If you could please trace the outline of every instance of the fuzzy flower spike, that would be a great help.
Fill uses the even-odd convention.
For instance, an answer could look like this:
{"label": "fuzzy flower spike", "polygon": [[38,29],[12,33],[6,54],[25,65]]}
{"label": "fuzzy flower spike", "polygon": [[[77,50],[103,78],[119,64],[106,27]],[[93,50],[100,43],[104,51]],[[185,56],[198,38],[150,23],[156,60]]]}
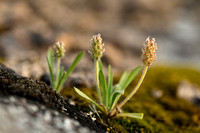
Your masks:
{"label": "fuzzy flower spike", "polygon": [[65,50],[64,47],[64,42],[57,42],[54,46],[54,57],[56,58],[60,58],[64,57]]}
{"label": "fuzzy flower spike", "polygon": [[151,66],[151,65],[155,60],[156,57],[157,43],[155,43],[155,38],[152,38],[152,40],[149,39],[149,36],[146,40],[146,42],[144,44],[144,48],[142,50],[142,54],[141,58],[142,56],[142,62],[145,64],[143,65]]}
{"label": "fuzzy flower spike", "polygon": [[104,51],[105,53],[105,49],[102,47],[104,47],[104,43],[102,43],[102,41],[101,34],[97,34],[99,35],[93,35],[91,40],[92,42],[91,46],[90,44],[91,51],[88,51],[92,59],[93,57],[95,64],[96,77],[97,91],[99,99],[100,104],[104,103],[103,102],[102,98],[101,89],[99,83],[99,64],[101,61],[101,56],[102,58]]}
{"label": "fuzzy flower spike", "polygon": [[102,43],[102,41],[101,34],[97,34],[99,35],[93,35],[92,40],[91,38],[92,44],[90,45],[91,51],[89,51],[90,56],[95,60],[99,60],[103,55],[103,54],[105,51],[106,50],[102,47],[104,47],[104,43]]}
{"label": "fuzzy flower spike", "polygon": [[[53,53],[55,58],[57,58],[57,62],[56,77],[56,81],[55,85],[58,86],[59,86],[59,80],[60,66],[61,58],[64,57],[65,50],[64,47],[64,42],[57,42],[54,46],[54,53]],[[56,89],[57,90],[58,90],[57,86]]]}
{"label": "fuzzy flower spike", "polygon": [[[64,56],[65,53],[64,44],[65,46],[64,42],[59,42],[55,43],[53,51],[50,47],[47,53],[47,61],[49,69],[50,75],[50,82],[52,87],[59,93],[64,89],[63,86],[69,75],[75,68],[78,62],[80,61],[84,54],[83,52],[80,52],[76,57],[71,65],[70,65],[68,70],[66,71],[65,71],[63,66],[59,66],[61,65],[61,60]],[[54,64],[56,64],[56,69],[54,68],[55,66]],[[56,74],[56,77],[53,76]],[[55,74],[54,72],[55,70]]]}
{"label": "fuzzy flower spike", "polygon": [[[148,69],[155,60],[156,57],[157,43],[155,43],[155,38],[152,38],[152,40],[149,39],[149,37],[147,37],[146,42],[144,44],[144,48],[142,49],[142,53],[141,58],[142,56],[142,61],[144,64],[144,69],[142,74],[137,84],[130,94],[118,105],[118,109],[119,109],[134,95],[139,88],[142,83],[144,79]],[[116,111],[112,111],[114,112]],[[113,114],[115,113],[111,113]]]}

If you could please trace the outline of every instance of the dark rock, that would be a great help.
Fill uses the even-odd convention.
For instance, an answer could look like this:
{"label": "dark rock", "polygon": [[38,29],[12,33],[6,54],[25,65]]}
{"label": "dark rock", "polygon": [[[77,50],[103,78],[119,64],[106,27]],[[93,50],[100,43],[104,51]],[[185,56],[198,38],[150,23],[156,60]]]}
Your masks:
{"label": "dark rock", "polygon": [[1,64],[0,65],[0,94],[5,96],[14,95],[26,98],[33,101],[38,102],[48,107],[59,111],[72,118],[76,118],[81,124],[81,125],[86,126],[93,130],[95,130],[98,132],[104,132],[103,130],[98,128],[95,123],[91,120],[91,118],[85,116],[85,114],[81,113],[77,108],[71,105],[59,94],[52,88],[48,86],[43,82],[24,77],[16,73],[12,70]]}
{"label": "dark rock", "polygon": [[50,75],[46,73],[45,73],[40,77],[40,81],[41,81],[45,82],[49,87],[50,85]]}

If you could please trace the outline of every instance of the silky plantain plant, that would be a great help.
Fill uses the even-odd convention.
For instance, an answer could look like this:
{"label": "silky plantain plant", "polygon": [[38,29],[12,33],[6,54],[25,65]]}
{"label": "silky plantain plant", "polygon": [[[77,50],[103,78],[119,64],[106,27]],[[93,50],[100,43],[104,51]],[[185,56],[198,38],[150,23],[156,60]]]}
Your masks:
{"label": "silky plantain plant", "polygon": [[109,64],[108,71],[108,78],[107,82],[103,72],[103,68],[101,60],[101,58],[105,50],[104,51],[101,35],[99,34],[92,37],[92,41],[91,50],[89,52],[95,63],[97,91],[99,100],[99,104],[93,100],[81,91],[79,89],[75,88],[75,90],[77,93],[91,102],[102,112],[106,114],[108,117],[119,116],[124,116],[142,119],[143,117],[143,113],[123,113],[119,112],[119,111],[124,104],[133,96],[140,86],[145,76],[149,66],[151,66],[152,62],[154,62],[156,57],[155,51],[157,50],[157,44],[155,43],[155,39],[150,40],[149,37],[147,38],[143,48],[142,51],[142,61],[144,65],[144,69],[140,79],[137,84],[136,86],[128,96],[119,104],[117,104],[118,101],[125,90],[137,75],[140,71],[142,68],[142,66],[139,66],[132,70],[131,72],[127,71],[124,72],[121,77],[118,84],[113,85],[113,75],[111,66]]}
{"label": "silky plantain plant", "polygon": [[[77,55],[75,59],[69,68],[68,71],[64,71],[64,67],[61,67],[60,69],[61,58],[65,57],[64,56],[65,51],[64,47],[64,43],[62,42],[57,42],[54,47],[54,49],[53,53],[51,49],[49,49],[47,55],[47,59],[50,75],[50,81],[51,85],[57,92],[61,92],[63,88],[63,85],[67,79],[69,75],[75,68],[78,62],[80,61],[84,54],[85,53],[81,52]],[[57,60],[56,75],[56,77],[54,77],[54,60]]]}

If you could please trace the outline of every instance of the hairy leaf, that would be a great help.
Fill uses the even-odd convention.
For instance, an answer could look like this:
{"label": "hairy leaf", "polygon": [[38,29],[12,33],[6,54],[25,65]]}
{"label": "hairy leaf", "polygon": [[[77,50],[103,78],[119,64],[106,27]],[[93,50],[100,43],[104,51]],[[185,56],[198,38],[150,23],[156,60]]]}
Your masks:
{"label": "hairy leaf", "polygon": [[118,113],[116,117],[123,117],[124,116],[125,117],[129,117],[134,118],[143,119],[143,113],[119,113],[119,115]]}
{"label": "hairy leaf", "polygon": [[115,87],[116,89],[113,94],[112,95],[111,99],[112,97],[111,101],[112,99],[111,104],[111,110],[113,110],[119,99],[122,94],[124,94],[124,90],[121,90],[117,89],[119,87]]}
{"label": "hairy leaf", "polygon": [[143,66],[139,66],[137,67],[133,70],[132,71],[129,75],[124,84],[124,86],[122,86],[122,88],[124,91],[133,80],[137,75],[141,69],[142,67]]}
{"label": "hairy leaf", "polygon": [[97,106],[95,107],[97,107],[102,111],[104,112],[103,108],[100,106],[94,101],[84,93],[75,87],[74,88],[75,90],[78,94],[91,102]]}
{"label": "hairy leaf", "polygon": [[102,94],[104,103],[107,108],[108,103],[107,96],[108,92],[107,91],[107,84],[105,79],[104,74],[102,70],[100,70],[99,73],[99,79],[100,85],[102,89]]}
{"label": "hairy leaf", "polygon": [[59,79],[60,81],[63,75],[64,69],[64,67],[61,67],[59,74]]}
{"label": "hairy leaf", "polygon": [[101,60],[98,60],[98,66],[99,70],[103,70],[103,65]]}
{"label": "hairy leaf", "polygon": [[124,92],[125,90],[128,86],[133,80],[139,72],[142,67],[140,66],[138,67],[137,67],[130,73],[127,71],[125,71],[120,79],[119,84],[118,84],[113,88],[112,95],[111,110],[114,109],[114,108],[116,105],[121,96]]}
{"label": "hairy leaf", "polygon": [[52,49],[49,49],[47,55],[47,60],[50,74],[51,81],[50,79],[51,83],[51,85],[55,90],[54,76],[53,70],[54,64],[53,58],[53,54],[51,50]]}

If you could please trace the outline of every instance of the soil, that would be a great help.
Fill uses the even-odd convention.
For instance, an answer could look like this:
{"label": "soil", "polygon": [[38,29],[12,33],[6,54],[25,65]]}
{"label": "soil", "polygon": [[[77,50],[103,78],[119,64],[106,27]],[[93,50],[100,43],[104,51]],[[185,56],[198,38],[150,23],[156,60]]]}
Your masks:
{"label": "soil", "polygon": [[8,97],[12,95],[22,97],[27,99],[32,100],[32,102],[36,104],[39,103],[46,106],[47,107],[58,111],[62,113],[64,118],[65,117],[69,117],[74,119],[80,122],[82,126],[85,126],[97,132],[105,132],[105,130],[103,129],[98,128],[95,122],[93,122],[91,118],[86,116],[83,112],[74,106],[69,104],[67,100],[66,100],[60,95],[50,87],[46,85],[46,83],[28,78],[22,76],[16,73],[2,64],[0,64],[0,95],[6,97]]}

